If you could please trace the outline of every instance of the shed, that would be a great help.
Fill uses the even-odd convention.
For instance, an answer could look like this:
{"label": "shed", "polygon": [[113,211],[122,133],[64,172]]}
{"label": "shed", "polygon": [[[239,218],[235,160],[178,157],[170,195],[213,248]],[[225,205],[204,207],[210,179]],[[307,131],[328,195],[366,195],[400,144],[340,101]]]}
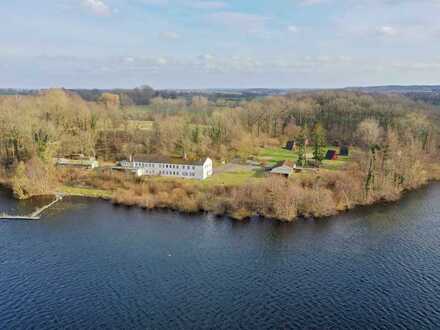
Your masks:
{"label": "shed", "polygon": [[287,141],[285,148],[287,150],[294,150],[296,146],[296,142],[294,140],[291,140]]}
{"label": "shed", "polygon": [[349,156],[349,147],[347,146],[341,146],[340,149],[340,155],[343,156]]}
{"label": "shed", "polygon": [[295,167],[296,167],[292,161],[283,161],[279,163],[270,171],[271,176],[272,175],[277,176],[282,176],[287,178],[287,177],[291,176],[294,172]]}
{"label": "shed", "polygon": [[325,157],[326,160],[335,160],[339,157],[337,157],[337,153],[336,150],[328,150]]}

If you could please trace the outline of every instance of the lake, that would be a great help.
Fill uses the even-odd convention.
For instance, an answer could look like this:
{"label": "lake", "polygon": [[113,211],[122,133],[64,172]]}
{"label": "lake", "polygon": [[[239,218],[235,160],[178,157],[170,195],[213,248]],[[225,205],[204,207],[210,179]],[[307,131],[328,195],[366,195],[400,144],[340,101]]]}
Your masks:
{"label": "lake", "polygon": [[[414,328],[440,328],[440,184],[433,185],[409,194],[400,203],[365,208],[324,220],[303,220],[290,224],[260,219],[238,222],[208,215],[186,216],[171,212],[150,212],[135,208],[116,207],[105,201],[67,198],[51,209],[38,222],[0,221],[0,329],[120,328],[141,329],[231,329],[308,328],[315,329],[338,328]],[[26,213],[46,201],[16,202],[3,191],[0,195],[0,211]]]}

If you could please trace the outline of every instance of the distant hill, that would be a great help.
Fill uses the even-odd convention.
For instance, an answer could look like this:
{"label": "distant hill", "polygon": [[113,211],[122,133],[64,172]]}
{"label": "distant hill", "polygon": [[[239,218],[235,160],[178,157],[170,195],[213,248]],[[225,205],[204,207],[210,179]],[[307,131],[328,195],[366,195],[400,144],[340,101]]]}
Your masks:
{"label": "distant hill", "polygon": [[348,87],[343,89],[353,91],[358,91],[370,93],[374,92],[375,93],[397,93],[401,94],[412,93],[440,93],[440,85],[412,85],[408,86],[398,85],[388,85],[384,86],[378,86],[356,87]]}
{"label": "distant hill", "polygon": [[181,97],[189,99],[194,96],[203,96],[208,98],[211,100],[222,99],[239,101],[237,100],[247,100],[261,97],[286,95],[292,91],[304,91],[297,89],[282,89],[260,88],[238,89],[234,89],[220,88],[218,89],[166,89],[157,91],[158,96],[165,97],[165,98],[169,97],[173,98],[177,97]]}
{"label": "distant hill", "polygon": [[360,87],[351,87],[345,88],[345,90],[354,91],[369,93],[380,93],[391,94],[389,93],[399,94],[403,95],[413,100],[430,104],[440,106],[440,85],[415,85],[409,86],[391,85],[389,86],[382,86]]}
{"label": "distant hill", "polygon": [[[203,96],[207,97],[211,100],[224,99],[234,101],[248,100],[256,98],[271,96],[282,96],[291,93],[296,93],[316,91],[321,91],[326,89],[288,89],[266,88],[229,89],[225,88],[213,89],[170,89],[154,90],[148,86],[131,89],[71,89],[67,91],[78,93],[84,99],[88,101],[96,101],[103,92],[118,94],[124,103],[141,105],[148,104],[153,97],[175,98],[180,97],[190,99],[194,96]],[[403,95],[413,100],[427,103],[433,105],[440,106],[440,85],[387,85],[383,86],[349,87],[334,90],[340,90],[376,94],[396,94]],[[34,95],[39,93],[39,90],[14,89],[0,89],[0,95]]]}

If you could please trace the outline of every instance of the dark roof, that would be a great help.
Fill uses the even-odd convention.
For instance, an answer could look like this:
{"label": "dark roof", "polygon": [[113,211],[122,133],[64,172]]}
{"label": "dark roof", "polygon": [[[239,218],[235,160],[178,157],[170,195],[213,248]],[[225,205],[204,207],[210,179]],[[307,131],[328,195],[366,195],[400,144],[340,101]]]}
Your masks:
{"label": "dark roof", "polygon": [[330,160],[335,159],[333,158],[337,157],[337,153],[336,150],[328,150],[326,154],[325,159]]}
{"label": "dark roof", "polygon": [[191,160],[187,160],[180,158],[172,158],[157,156],[159,157],[154,157],[146,155],[135,155],[137,156],[133,156],[133,162],[155,163],[163,163],[181,165],[203,165],[208,157],[204,158],[205,159]]}
{"label": "dark roof", "polygon": [[285,148],[286,149],[290,150],[294,149],[296,143],[294,142],[296,141],[291,140],[289,141],[287,141]]}
{"label": "dark roof", "polygon": [[349,154],[349,147],[344,145],[345,146],[341,146],[340,149],[340,154],[343,156],[348,156]]}

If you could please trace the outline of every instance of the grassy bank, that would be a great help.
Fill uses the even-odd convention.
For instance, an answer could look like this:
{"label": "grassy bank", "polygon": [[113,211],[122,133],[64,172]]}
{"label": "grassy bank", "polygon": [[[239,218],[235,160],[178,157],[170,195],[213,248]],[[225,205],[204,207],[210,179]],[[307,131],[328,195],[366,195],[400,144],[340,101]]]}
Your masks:
{"label": "grassy bank", "polygon": [[318,173],[310,172],[298,173],[288,179],[273,177],[266,177],[259,171],[224,172],[204,181],[151,177],[136,178],[130,175],[119,173],[80,172],[69,171],[69,177],[65,177],[64,192],[70,195],[96,197],[111,199],[113,203],[130,206],[136,206],[147,209],[170,209],[188,213],[208,212],[220,215],[226,215],[236,219],[241,219],[256,216],[278,219],[282,221],[293,221],[299,217],[312,217],[317,218],[330,216],[363,205],[368,205],[381,202],[398,200],[404,192],[412,190],[424,185],[430,181],[440,179],[440,166],[431,164],[406,183],[399,185],[385,185],[378,187],[366,194],[365,189],[365,174],[354,164],[342,170],[322,169]]}
{"label": "grassy bank", "polygon": [[316,171],[307,171],[295,173],[290,179],[268,176],[258,167],[240,164],[230,164],[218,169],[213,177],[203,181],[156,177],[136,177],[129,173],[106,170],[91,171],[83,169],[57,168],[55,173],[58,184],[52,192],[60,192],[66,195],[107,199],[116,204],[141,207],[147,209],[170,209],[188,213],[208,212],[220,215],[226,215],[236,219],[241,219],[258,216],[286,221],[293,221],[299,217],[312,217],[317,218],[330,216],[359,206],[381,202],[398,200],[404,192],[415,189],[433,180],[440,180],[440,166],[437,158],[423,158],[407,163],[412,165],[407,167],[399,167],[402,163],[399,153],[396,153],[399,162],[392,163],[393,167],[376,154],[374,160],[377,167],[386,165],[396,172],[382,171],[374,171],[374,181],[371,186],[366,186],[367,179],[370,174],[368,155],[364,154],[357,158],[331,161],[332,167],[326,166]]}
{"label": "grassy bank", "polygon": [[82,197],[98,198],[110,200],[113,196],[113,192],[112,191],[93,188],[82,187],[78,187],[66,186],[64,185],[59,188],[59,192],[67,196]]}

